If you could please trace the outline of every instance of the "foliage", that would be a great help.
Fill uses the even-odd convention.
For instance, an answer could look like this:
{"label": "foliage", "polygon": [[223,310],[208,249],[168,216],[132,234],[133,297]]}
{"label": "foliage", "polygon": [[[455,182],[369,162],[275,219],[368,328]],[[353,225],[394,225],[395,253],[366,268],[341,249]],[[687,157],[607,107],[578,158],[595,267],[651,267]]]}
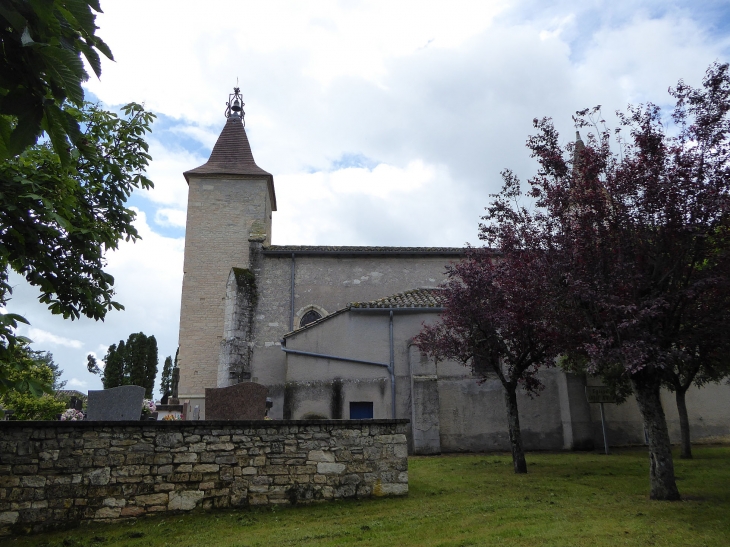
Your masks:
{"label": "foliage", "polygon": [[[13,338],[14,343],[2,348],[0,363],[0,399],[10,393],[26,394],[30,397],[39,397],[46,393],[51,393],[53,384],[56,377],[53,370],[43,362],[37,359],[36,355],[43,352],[33,352],[28,346],[29,339]],[[45,373],[46,367],[49,373]]]}
{"label": "foliage", "polygon": [[22,393],[13,391],[6,394],[1,398],[1,405],[14,411],[13,417],[18,420],[55,420],[58,414],[62,413],[66,408],[66,403],[57,399],[49,394],[44,394],[38,398],[28,392]]}
{"label": "foliage", "polygon": [[151,398],[157,373],[158,360],[157,343],[154,336],[147,337],[143,332],[131,334],[126,341],[120,340],[119,344],[111,344],[104,359],[105,365],[103,371],[96,365],[96,361],[90,354],[87,358],[88,362],[87,368],[91,373],[102,374],[102,381],[105,389],[126,385],[136,385],[145,387],[146,397]]}
{"label": "foliage", "polygon": [[63,165],[71,161],[71,150],[75,147],[86,153],[88,144],[79,128],[78,120],[62,107],[66,101],[81,107],[84,95],[81,83],[88,79],[81,55],[98,77],[101,73],[99,52],[112,60],[112,53],[101,38],[95,35],[95,12],[101,12],[98,0],[48,0],[42,1],[4,0],[0,7],[0,110],[0,162],[22,153],[26,147],[36,143],[42,132],[46,132]]}
{"label": "foliage", "polygon": [[98,365],[96,358],[94,354],[87,354],[87,369],[89,373],[96,374],[102,374],[102,369]]}
{"label": "foliage", "polygon": [[535,547],[539,546],[584,547],[646,546],[679,547],[696,546],[725,547],[730,533],[730,465],[730,447],[699,447],[694,462],[677,461],[687,499],[680,504],[660,504],[649,501],[642,486],[647,472],[645,449],[615,450],[610,456],[581,452],[529,453],[530,480],[513,473],[510,455],[498,453],[418,457],[409,458],[409,493],[406,497],[355,500],[284,507],[252,507],[244,511],[234,508],[174,515],[169,513],[123,523],[94,523],[71,530],[14,538],[11,544],[16,547],[96,545],[104,538],[103,547],[136,547],[141,544],[186,547],[213,545],[217,547],[266,546],[272,545],[314,547],[365,545],[372,547],[435,547],[478,546]]}
{"label": "foliage", "polygon": [[172,382],[172,373],[173,365],[172,356],[165,357],[161,379],[160,390],[160,394],[164,396],[171,394]]}
{"label": "foliage", "polygon": [[552,317],[554,292],[550,283],[549,256],[542,252],[520,251],[495,257],[494,253],[484,249],[472,249],[464,261],[447,267],[448,279],[444,289],[446,297],[445,310],[436,324],[425,327],[413,341],[421,350],[437,360],[452,359],[471,364],[476,374],[483,378],[489,374],[496,375],[504,387],[509,433],[513,454],[515,472],[522,473],[527,471],[521,439],[516,394],[519,385],[532,396],[544,388],[536,375],[540,368],[552,366],[557,356],[557,331]]}
{"label": "foliage", "polygon": [[61,381],[60,379],[64,371],[58,367],[60,366],[54,361],[52,353],[45,351],[35,351],[31,350],[31,352],[33,359],[40,363],[44,364],[50,368],[52,372],[52,379],[51,388],[54,392],[63,389],[67,383],[66,381]]}
{"label": "foliage", "polygon": [[[28,387],[24,384],[18,385],[18,382],[11,380],[10,375],[12,371],[20,371],[22,368],[22,362],[19,358],[23,353],[23,349],[27,344],[31,342],[28,338],[16,336],[14,332],[17,328],[19,323],[29,324],[26,319],[16,314],[8,313],[0,314],[0,395],[11,389],[22,390]],[[0,274],[0,292],[2,289],[2,274]],[[39,388],[38,396],[43,390]]]}
{"label": "foliage", "polygon": [[14,360],[10,363],[0,363],[1,373],[11,387],[0,396],[0,406],[15,410],[14,417],[20,420],[53,420],[57,414],[63,411],[66,407],[65,403],[54,398],[51,394],[51,386],[54,382],[57,372],[47,364],[49,354],[31,351],[27,346],[20,346],[15,353]]}
{"label": "foliage", "polygon": [[[123,307],[113,300],[113,279],[105,270],[104,252],[117,247],[119,239],[134,240],[139,237],[133,226],[134,212],[123,206],[133,189],[153,186],[143,174],[150,158],[144,139],[154,116],[133,102],[122,108],[122,117],[85,102],[81,83],[88,78],[81,55],[98,77],[101,72],[99,52],[112,60],[112,54],[102,39],[96,36],[95,12],[102,12],[97,0],[4,0],[0,6],[0,199],[0,308],[5,307],[12,291],[7,278],[11,268],[41,290],[40,300],[54,313],[75,319],[82,315],[101,320],[109,310]],[[0,317],[0,362],[20,366],[12,357],[18,346],[28,341],[14,334],[18,324],[27,320],[12,313]],[[0,392],[8,387],[8,379],[0,373]]]}
{"label": "foliage", "polygon": [[[528,140],[528,147],[541,166],[537,176],[530,180],[530,197],[535,200],[535,212],[519,211],[505,194],[490,211],[489,222],[481,228],[485,240],[505,242],[507,247],[539,248],[552,255],[557,279],[564,291],[565,313],[560,312],[564,344],[589,373],[609,376],[619,374],[632,385],[648,433],[650,453],[651,499],[678,499],[667,427],[658,391],[668,369],[684,361],[726,364],[724,329],[730,304],[730,138],[730,82],[727,65],[715,64],[709,68],[701,89],[693,89],[682,82],[669,93],[678,101],[672,116],[679,132],[671,137],[663,126],[660,109],[652,104],[629,108],[626,114],[619,113],[618,153],[611,152],[611,133],[601,125],[599,108],[577,112],[577,127],[594,126],[599,133],[590,136],[587,142],[560,148],[558,135],[550,119],[534,120],[539,133]],[[504,173],[515,193],[519,193],[519,183],[510,172]],[[531,241],[514,233],[531,235]]]}
{"label": "foliage", "polygon": [[10,267],[40,289],[40,301],[48,306],[51,312],[75,319],[82,315],[101,320],[109,309],[123,309],[113,298],[113,277],[104,271],[106,251],[117,248],[120,239],[137,240],[138,234],[132,223],[136,214],[124,204],[134,188],[150,188],[153,184],[143,175],[150,159],[144,138],[154,117],[134,102],[122,108],[122,117],[85,102],[82,109],[66,106],[65,111],[84,124],[84,136],[96,152],[93,156],[73,155],[71,164],[64,166],[48,142],[39,144],[0,164],[0,283],[0,304],[4,304],[10,291],[7,281],[7,271]]}
{"label": "foliage", "polygon": [[[64,166],[48,142],[36,145],[21,154],[0,164],[0,306],[6,305],[11,289],[7,282],[9,268],[23,275],[30,284],[41,288],[40,301],[48,305],[51,311],[73,319],[82,314],[95,319],[102,319],[108,310],[124,308],[113,300],[113,277],[104,271],[106,264],[104,252],[117,248],[119,239],[136,240],[138,235],[133,223],[135,213],[124,205],[133,188],[151,188],[151,183],[143,174],[150,158],[144,138],[154,116],[138,105],[130,104],[123,108],[124,118],[88,103],[80,110],[67,106],[66,110],[84,123],[84,134],[96,153],[92,156],[73,155],[73,163]],[[14,332],[20,322],[28,322],[16,314],[5,314],[0,319],[0,361],[7,361],[16,345],[28,340],[19,339]]]}

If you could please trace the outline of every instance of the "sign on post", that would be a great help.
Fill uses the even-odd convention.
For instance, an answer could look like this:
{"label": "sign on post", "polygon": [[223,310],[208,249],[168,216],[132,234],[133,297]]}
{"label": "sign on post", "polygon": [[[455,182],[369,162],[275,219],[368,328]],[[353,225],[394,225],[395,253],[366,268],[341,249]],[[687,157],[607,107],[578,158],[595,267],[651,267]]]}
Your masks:
{"label": "sign on post", "polygon": [[586,396],[589,403],[595,403],[600,404],[600,408],[603,434],[604,440],[605,454],[609,454],[609,449],[606,426],[605,424],[604,403],[616,403],[616,398],[614,393],[608,386],[586,386]]}
{"label": "sign on post", "polygon": [[589,403],[615,403],[616,399],[615,395],[609,387],[605,386],[586,386],[586,396]]}

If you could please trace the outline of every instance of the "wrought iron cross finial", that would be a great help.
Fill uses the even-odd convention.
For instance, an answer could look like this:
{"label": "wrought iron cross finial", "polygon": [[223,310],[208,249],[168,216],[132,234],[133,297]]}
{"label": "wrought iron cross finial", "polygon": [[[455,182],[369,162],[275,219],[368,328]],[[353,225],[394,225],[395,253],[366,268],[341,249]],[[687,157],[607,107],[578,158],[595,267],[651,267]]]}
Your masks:
{"label": "wrought iron cross finial", "polygon": [[245,113],[243,109],[244,104],[240,92],[240,88],[236,86],[233,94],[229,94],[229,100],[226,104],[225,118],[235,117],[236,118],[241,118],[245,126],[245,121],[244,119]]}

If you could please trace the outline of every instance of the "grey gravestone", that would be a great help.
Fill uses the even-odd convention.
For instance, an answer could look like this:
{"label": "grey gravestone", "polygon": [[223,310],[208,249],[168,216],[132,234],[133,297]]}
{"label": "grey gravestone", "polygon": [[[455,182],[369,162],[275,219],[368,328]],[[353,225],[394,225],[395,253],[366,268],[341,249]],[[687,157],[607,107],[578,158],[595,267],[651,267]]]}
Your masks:
{"label": "grey gravestone", "polygon": [[263,420],[266,413],[266,398],[269,390],[263,385],[251,382],[245,382],[222,388],[205,388],[205,420]]}
{"label": "grey gravestone", "polygon": [[122,386],[103,390],[90,390],[88,394],[86,420],[107,421],[140,420],[142,405],[145,393],[145,388],[140,386]]}

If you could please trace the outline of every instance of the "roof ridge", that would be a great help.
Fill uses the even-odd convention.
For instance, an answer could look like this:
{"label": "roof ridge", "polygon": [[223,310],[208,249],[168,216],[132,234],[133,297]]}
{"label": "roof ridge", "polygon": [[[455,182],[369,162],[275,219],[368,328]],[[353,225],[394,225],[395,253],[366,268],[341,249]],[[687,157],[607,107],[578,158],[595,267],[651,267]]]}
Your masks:
{"label": "roof ridge", "polygon": [[404,291],[375,300],[360,302],[351,302],[347,304],[346,309],[407,308],[439,308],[443,307],[444,303],[443,293],[444,289],[439,287],[422,287]]}
{"label": "roof ridge", "polygon": [[[284,339],[305,330],[309,329],[345,312],[355,309],[372,308],[372,309],[393,307],[396,308],[411,309],[430,308],[439,309],[443,307],[444,299],[442,298],[444,289],[439,287],[423,287],[421,288],[409,289],[393,295],[372,301],[360,303],[354,302],[348,303],[346,306],[303,326],[289,332],[284,335]],[[373,305],[371,306],[363,304],[380,303],[389,303],[390,299],[404,295],[422,297],[413,299],[412,305]],[[423,298],[422,292],[432,293],[427,298]]]}

